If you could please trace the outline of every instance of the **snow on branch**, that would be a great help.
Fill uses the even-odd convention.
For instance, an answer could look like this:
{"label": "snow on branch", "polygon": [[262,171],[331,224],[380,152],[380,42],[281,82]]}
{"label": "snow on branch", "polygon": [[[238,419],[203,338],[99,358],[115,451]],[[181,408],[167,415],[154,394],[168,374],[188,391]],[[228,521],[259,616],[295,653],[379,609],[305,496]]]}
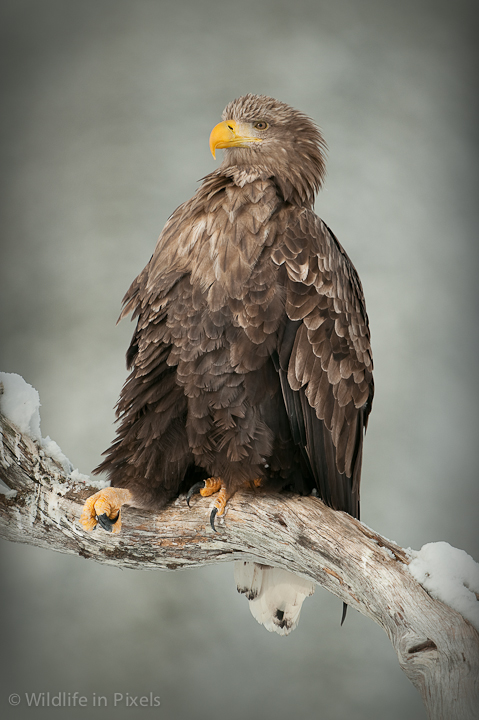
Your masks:
{"label": "snow on branch", "polygon": [[[404,550],[343,512],[333,511],[316,498],[287,494],[237,493],[231,501],[225,520],[217,523],[217,534],[209,527],[209,501],[195,495],[189,509],[182,495],[158,515],[125,507],[121,533],[114,535],[98,528],[87,534],[78,523],[83,503],[100,485],[74,470],[54,441],[41,438],[38,394],[19,377],[0,373],[4,394],[0,396],[0,480],[0,536],[11,541],[26,543],[122,567],[172,570],[226,561],[250,560],[287,569],[328,589],[342,600],[382,626],[395,648],[401,668],[421,693],[430,718],[437,720],[468,720],[476,717],[479,704],[479,635],[473,624],[479,627],[477,566],[469,556],[462,557],[467,578],[458,573],[458,555],[439,548],[439,565],[431,572],[430,552],[437,565],[438,553],[427,546],[419,553]],[[440,560],[441,549],[454,567],[456,587],[461,587],[461,614],[426,592],[416,578],[438,598],[444,585],[451,591],[454,579],[443,582]],[[458,594],[450,591],[448,603]],[[428,587],[427,581],[432,579],[434,587]]]}

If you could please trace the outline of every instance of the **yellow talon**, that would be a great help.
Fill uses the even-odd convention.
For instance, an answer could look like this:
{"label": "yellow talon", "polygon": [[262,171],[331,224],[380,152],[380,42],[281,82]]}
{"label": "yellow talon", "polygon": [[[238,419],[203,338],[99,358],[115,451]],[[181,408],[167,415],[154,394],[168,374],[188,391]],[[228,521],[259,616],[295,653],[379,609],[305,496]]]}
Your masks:
{"label": "yellow talon", "polygon": [[[215,522],[215,516],[219,517],[224,516],[229,499],[234,495],[234,492],[228,491],[222,482],[221,478],[212,477],[197,483],[191,487],[187,494],[187,501],[188,505],[193,494],[198,491],[204,497],[208,497],[218,492],[218,494],[213,504],[210,516],[210,523],[212,528],[216,533]],[[255,489],[261,486],[262,482],[262,478],[257,478],[252,481],[245,482],[246,487]],[[203,487],[200,486],[204,483]]]}
{"label": "yellow talon", "polygon": [[94,530],[98,523],[98,519],[103,515],[114,523],[109,523],[109,528],[114,533],[118,533],[121,528],[121,506],[132,499],[131,492],[126,489],[109,487],[101,490],[88,498],[84,505],[80,519],[80,522],[85,530],[90,531]]}
{"label": "yellow talon", "polygon": [[204,481],[205,485],[204,487],[200,489],[200,493],[203,497],[207,497],[217,492],[221,489],[222,485],[220,478],[209,478]]}
{"label": "yellow talon", "polygon": [[222,486],[219,491],[217,498],[216,498],[213,506],[217,511],[217,515],[220,516],[224,515],[225,509],[226,509],[226,505],[232,494],[227,492],[226,487]]}

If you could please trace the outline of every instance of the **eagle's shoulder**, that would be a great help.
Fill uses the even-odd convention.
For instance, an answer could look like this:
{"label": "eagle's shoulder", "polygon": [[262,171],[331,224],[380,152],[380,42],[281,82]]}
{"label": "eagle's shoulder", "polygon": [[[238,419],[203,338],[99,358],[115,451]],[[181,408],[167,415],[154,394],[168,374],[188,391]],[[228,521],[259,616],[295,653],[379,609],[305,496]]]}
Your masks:
{"label": "eagle's shoulder", "polygon": [[311,210],[303,208],[290,207],[281,223],[281,230],[276,241],[272,256],[273,262],[286,268],[291,296],[287,305],[288,316],[292,319],[306,319],[309,314],[305,311],[319,302],[317,296],[325,298],[332,315],[342,316],[346,324],[360,325],[353,328],[369,339],[369,325],[362,285],[354,265],[346,252],[334,234],[322,219]]}

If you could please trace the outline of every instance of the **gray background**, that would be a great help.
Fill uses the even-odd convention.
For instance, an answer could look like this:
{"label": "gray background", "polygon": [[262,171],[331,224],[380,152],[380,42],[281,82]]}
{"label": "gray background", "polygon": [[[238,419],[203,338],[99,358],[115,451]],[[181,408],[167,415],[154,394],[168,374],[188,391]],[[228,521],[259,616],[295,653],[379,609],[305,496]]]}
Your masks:
{"label": "gray background", "polygon": [[[476,227],[477,223],[474,69],[474,3],[465,1],[295,0],[178,1],[142,0],[14,0],[0,3],[3,100],[1,226],[1,370],[22,374],[41,394],[43,436],[50,435],[83,473],[90,473],[113,436],[113,407],[125,377],[124,354],[133,328],[127,320],[115,328],[122,295],[150,257],[157,236],[172,209],[192,195],[199,179],[217,166],[208,151],[208,136],[228,101],[247,92],[270,94],[303,110],[320,123],[329,146],[328,179],[315,208],[343,242],[363,280],[372,330],[377,392],[366,441],[361,514],[366,523],[402,545],[417,548],[429,541],[444,540],[478,557],[476,457],[477,433]],[[305,603],[299,627],[288,639],[270,635],[251,618],[246,600],[236,594],[231,565],[173,573],[120,571],[77,558],[3,543],[1,716],[5,717],[178,718],[226,718],[424,719],[420,698],[401,671],[386,636],[372,623],[353,611],[340,630],[341,602],[320,589]],[[76,691],[88,697],[89,708],[69,711],[8,707],[9,693]],[[160,709],[112,708],[114,691],[139,695],[151,692],[162,697]],[[109,708],[91,709],[93,693],[107,695]]]}

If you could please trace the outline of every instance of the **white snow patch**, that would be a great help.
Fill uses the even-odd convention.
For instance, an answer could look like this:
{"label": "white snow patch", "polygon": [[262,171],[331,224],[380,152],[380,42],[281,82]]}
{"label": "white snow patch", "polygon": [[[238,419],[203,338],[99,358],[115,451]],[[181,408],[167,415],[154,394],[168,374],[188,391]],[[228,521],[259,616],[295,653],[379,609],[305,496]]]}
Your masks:
{"label": "white snow patch", "polygon": [[418,552],[409,547],[404,547],[403,550],[406,556],[409,560],[411,560],[415,558]]}
{"label": "white snow patch", "polygon": [[39,412],[40,404],[39,393],[19,375],[0,372],[0,382],[3,386],[3,392],[0,396],[0,410],[11,422],[17,426],[22,433],[39,442],[41,441],[40,422],[40,416]]}
{"label": "white snow patch", "polygon": [[432,597],[441,601],[457,611],[479,631],[479,564],[463,550],[455,548],[445,542],[427,543],[419,552],[411,551],[413,559],[408,567],[414,578],[429,592]]}
{"label": "white snow patch", "polygon": [[87,475],[81,474],[77,468],[70,473],[69,478],[72,482],[86,485],[100,489],[111,486],[108,480],[102,479],[95,479]]}
{"label": "white snow patch", "polygon": [[[370,538],[370,540],[378,546],[387,556],[396,561],[397,559],[396,555],[392,552],[392,550],[381,543],[380,543],[378,539],[374,538]],[[363,561],[363,567],[365,567],[366,563],[366,558],[364,558]],[[393,541],[389,541],[387,542],[391,542]]]}
{"label": "white snow patch", "polygon": [[[99,489],[109,486],[109,482],[102,480],[94,480],[74,469],[72,464],[55,441],[48,437],[42,438],[41,434],[39,409],[41,404],[38,391],[25,381],[20,375],[0,372],[0,383],[3,387],[3,392],[0,392],[0,412],[8,418],[20,430],[22,434],[27,435],[39,444],[41,456],[44,453],[59,463],[72,481],[84,483]],[[62,485],[56,484],[55,487],[58,494],[62,495],[69,489]],[[9,489],[3,491],[0,485],[0,492],[7,494],[17,492]],[[17,437],[16,456],[20,460],[20,454]],[[0,457],[3,457],[3,443],[0,447]]]}
{"label": "white snow patch", "polygon": [[16,490],[9,488],[0,478],[0,493],[4,495],[8,498],[9,497],[13,497],[17,494],[17,490]]}
{"label": "white snow patch", "polygon": [[385,546],[381,546],[381,548],[391,559],[396,560],[397,560],[396,556],[394,554],[390,549]]}
{"label": "white snow patch", "polygon": [[41,446],[45,453],[50,457],[58,462],[63,468],[66,474],[68,475],[72,472],[73,468],[72,464],[69,460],[64,454],[58,444],[54,441],[48,436],[41,440]]}
{"label": "white snow patch", "polygon": [[91,480],[89,476],[84,474],[80,473],[78,469],[74,469],[70,474],[70,479],[74,482],[81,482],[91,484]]}

